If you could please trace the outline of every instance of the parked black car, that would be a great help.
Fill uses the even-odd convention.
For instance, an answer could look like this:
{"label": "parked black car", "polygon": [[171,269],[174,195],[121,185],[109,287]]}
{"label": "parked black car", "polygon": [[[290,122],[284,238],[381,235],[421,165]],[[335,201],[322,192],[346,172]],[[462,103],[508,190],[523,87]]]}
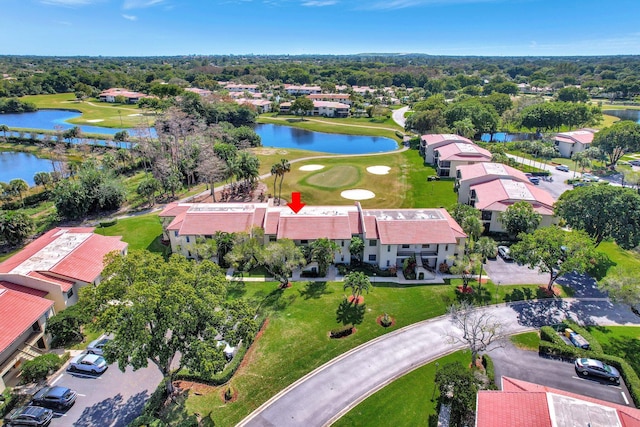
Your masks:
{"label": "parked black car", "polygon": [[60,386],[51,386],[43,388],[33,395],[32,404],[49,408],[58,409],[67,409],[74,404],[77,396],[76,392],[68,388]]}
{"label": "parked black car", "polygon": [[4,426],[22,426],[43,427],[49,425],[53,417],[53,410],[37,406],[26,406],[12,410],[4,419]]}
{"label": "parked black car", "polygon": [[598,360],[586,358],[580,358],[575,360],[575,367],[577,372],[585,376],[591,375],[607,379],[613,382],[620,383],[620,374],[617,369]]}

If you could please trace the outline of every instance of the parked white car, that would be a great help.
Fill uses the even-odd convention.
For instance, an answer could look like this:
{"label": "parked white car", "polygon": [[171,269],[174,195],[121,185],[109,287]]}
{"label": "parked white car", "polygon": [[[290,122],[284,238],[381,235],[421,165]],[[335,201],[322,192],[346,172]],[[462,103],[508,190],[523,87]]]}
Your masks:
{"label": "parked white car", "polygon": [[72,371],[78,371],[89,372],[93,374],[97,374],[102,373],[108,368],[106,360],[102,356],[91,354],[81,354],[71,359],[68,369]]}
{"label": "parked white car", "polygon": [[103,349],[104,345],[111,341],[110,339],[106,338],[98,338],[90,343],[87,347],[86,349],[87,353],[92,354],[103,355]]}

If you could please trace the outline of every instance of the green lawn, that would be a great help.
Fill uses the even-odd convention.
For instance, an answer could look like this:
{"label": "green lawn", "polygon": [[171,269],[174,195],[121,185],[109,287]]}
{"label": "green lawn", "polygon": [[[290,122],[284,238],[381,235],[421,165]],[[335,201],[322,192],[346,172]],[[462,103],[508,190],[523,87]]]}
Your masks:
{"label": "green lawn", "polygon": [[142,123],[145,126],[152,125],[155,120],[155,115],[147,110],[141,109],[134,105],[126,104],[117,104],[102,102],[95,99],[89,99],[82,102],[78,102],[73,93],[61,93],[63,94],[43,95],[32,95],[19,98],[23,101],[33,102],[38,108],[75,110],[83,113],[81,117],[74,119],[68,121],[73,124],[88,125],[116,128],[129,128],[134,127]]}
{"label": "green lawn", "polygon": [[448,208],[457,202],[457,194],[453,191],[454,181],[447,179],[442,179],[438,181],[427,181],[428,176],[435,176],[436,172],[434,167],[429,165],[424,165],[424,160],[416,150],[409,150],[400,154],[404,157],[404,173],[403,178],[407,180],[405,186],[407,190],[399,207],[406,208],[417,208],[440,207]]}
{"label": "green lawn", "polygon": [[538,332],[527,332],[520,334],[511,336],[510,339],[518,348],[526,350],[537,351],[539,346],[540,337]]}
{"label": "green lawn", "polygon": [[591,326],[586,328],[598,341],[602,346],[605,353],[623,358],[631,364],[636,373],[640,374],[640,360],[637,355],[640,355],[640,327],[626,326]]}
{"label": "green lawn", "polygon": [[107,236],[123,236],[122,240],[129,244],[129,250],[140,250],[145,249],[154,252],[163,253],[165,248],[160,242],[162,231],[162,227],[159,218],[157,214],[147,214],[118,220],[116,224],[112,226],[101,228],[96,228],[95,233]]}
{"label": "green lawn", "polygon": [[432,426],[436,425],[437,415],[437,400],[439,396],[435,382],[436,363],[440,365],[455,362],[460,362],[465,366],[470,363],[470,353],[458,351],[419,368],[401,377],[370,396],[356,406],[332,425],[338,427],[356,426],[377,427],[393,426],[398,427]]}
{"label": "green lawn", "polygon": [[605,253],[613,264],[613,266],[618,266],[625,267],[631,270],[633,269],[637,270],[640,269],[640,255],[632,251],[622,249],[612,241],[603,241],[597,248],[599,251]]}

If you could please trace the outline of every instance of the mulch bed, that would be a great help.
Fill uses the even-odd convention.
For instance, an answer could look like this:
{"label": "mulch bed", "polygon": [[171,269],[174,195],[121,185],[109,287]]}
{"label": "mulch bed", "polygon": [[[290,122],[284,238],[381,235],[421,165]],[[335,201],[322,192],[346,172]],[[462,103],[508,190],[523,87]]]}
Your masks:
{"label": "mulch bed", "polygon": [[391,317],[389,317],[391,320],[391,324],[386,326],[382,324],[382,319],[384,316],[385,315],[381,315],[376,318],[376,322],[381,326],[385,328],[387,328],[395,326],[396,320],[395,322],[395,318]]}
{"label": "mulch bed", "polygon": [[221,391],[220,396],[223,402],[226,403],[231,403],[237,400],[238,396],[238,390],[233,387],[231,387],[231,398],[227,399],[225,395],[229,387],[224,387]]}
{"label": "mulch bed", "polygon": [[466,289],[462,286],[457,286],[457,290],[459,293],[466,294],[470,294],[474,292],[473,288],[470,286],[469,285]]}
{"label": "mulch bed", "polygon": [[[357,300],[355,300],[355,305],[358,305],[364,302],[364,297],[362,296],[358,296]],[[354,299],[353,295],[352,295],[347,298],[347,299],[349,303],[354,303]]]}
{"label": "mulch bed", "polygon": [[553,287],[551,291],[546,287],[548,286],[540,286],[539,289],[541,293],[547,297],[558,297],[561,293],[560,289],[556,286]]}

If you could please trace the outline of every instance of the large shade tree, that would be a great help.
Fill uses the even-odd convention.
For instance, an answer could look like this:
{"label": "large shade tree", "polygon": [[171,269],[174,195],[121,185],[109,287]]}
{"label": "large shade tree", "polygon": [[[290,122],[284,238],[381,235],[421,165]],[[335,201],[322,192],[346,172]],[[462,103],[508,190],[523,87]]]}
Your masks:
{"label": "large shade tree", "polygon": [[584,272],[591,268],[598,258],[591,239],[586,233],[576,230],[569,232],[563,230],[556,226],[540,228],[530,234],[523,233],[519,236],[521,240],[510,248],[511,256],[520,263],[526,265],[531,269],[537,269],[542,273],[549,273],[548,291],[553,290],[553,284],[558,277],[571,272]]}
{"label": "large shade tree", "polygon": [[500,215],[499,219],[506,231],[512,236],[516,236],[522,233],[532,233],[540,224],[542,216],[534,210],[531,204],[525,201],[519,201],[510,206]]}
{"label": "large shade tree", "polygon": [[318,273],[320,277],[326,276],[329,267],[333,261],[335,256],[335,252],[339,249],[338,245],[333,241],[326,238],[321,238],[311,242],[310,247],[311,261],[318,263]]}
{"label": "large shade tree", "polygon": [[613,238],[617,244],[626,249],[630,249],[640,244],[640,195],[632,189],[609,185],[592,185],[577,188],[562,194],[556,203],[555,208],[556,214],[565,219],[568,225],[575,229],[583,230],[594,239],[597,247],[604,239]]}
{"label": "large shade tree", "polygon": [[626,153],[640,151],[640,124],[626,120],[615,123],[611,126],[601,130],[594,135],[592,145],[598,148],[607,155],[610,165],[615,166],[622,156]]}
{"label": "large shade tree", "polygon": [[107,256],[107,265],[103,274],[105,278],[97,287],[86,287],[81,294],[82,302],[95,318],[96,327],[113,335],[113,340],[103,349],[108,362],[117,362],[122,371],[128,366],[138,369],[154,363],[167,382],[167,394],[173,391],[172,381],[176,373],[183,367],[207,377],[220,371],[227,362],[215,336],[220,335],[232,345],[237,345],[241,339],[246,343],[250,342],[257,330],[257,325],[252,315],[254,311],[242,302],[229,303],[225,300],[227,284],[223,271],[217,265],[209,261],[195,262],[175,253],[167,262],[159,255],[144,251],[131,251],[126,258],[114,253]]}

